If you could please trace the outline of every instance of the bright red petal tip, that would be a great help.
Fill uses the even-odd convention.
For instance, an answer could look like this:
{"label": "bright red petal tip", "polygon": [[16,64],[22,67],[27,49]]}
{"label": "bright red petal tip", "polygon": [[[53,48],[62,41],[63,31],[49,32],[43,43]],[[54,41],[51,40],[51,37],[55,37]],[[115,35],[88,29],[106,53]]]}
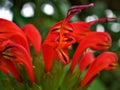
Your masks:
{"label": "bright red petal tip", "polygon": [[31,24],[28,24],[23,27],[22,28],[23,31],[28,39],[29,42],[32,43],[33,46],[35,50],[36,54],[40,52],[41,40],[42,42],[41,37],[41,36],[38,30]]}
{"label": "bright red petal tip", "polygon": [[118,59],[116,54],[112,52],[105,52],[103,53],[96,58],[91,65],[88,70],[81,82],[82,87],[83,86],[85,86],[89,85],[91,81],[94,81],[92,79],[101,71],[109,68],[110,69],[115,69],[115,67],[111,65],[114,64],[115,64],[116,66],[117,62]]}

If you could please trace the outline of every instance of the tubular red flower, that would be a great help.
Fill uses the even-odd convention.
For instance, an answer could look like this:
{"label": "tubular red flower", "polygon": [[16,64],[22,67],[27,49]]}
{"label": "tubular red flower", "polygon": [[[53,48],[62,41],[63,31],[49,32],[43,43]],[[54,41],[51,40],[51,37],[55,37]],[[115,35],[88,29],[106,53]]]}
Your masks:
{"label": "tubular red flower", "polygon": [[[65,36],[67,37],[63,40],[66,40],[65,44],[66,43],[67,43],[65,47],[64,45],[64,48],[56,48],[58,47],[59,39],[59,28],[61,27],[58,25],[62,23],[58,23],[53,26],[55,27],[51,27],[50,31],[47,36],[46,39],[45,39],[43,44],[42,45],[42,52],[44,60],[45,65],[45,69],[47,73],[48,72],[50,71],[53,60],[51,59],[57,59],[61,60],[61,62],[65,63],[63,64],[68,64],[70,61],[68,54],[66,50],[67,48],[68,50],[68,46],[71,45],[71,42],[74,42],[73,38],[68,35]],[[70,38],[67,38],[68,37]],[[49,55],[51,56],[48,56]]]}
{"label": "tubular red flower", "polygon": [[[64,29],[64,33],[62,38],[64,39],[62,40],[60,48],[67,48],[71,45],[76,42],[76,41],[72,35],[71,35],[73,31],[72,25],[69,24],[69,23],[65,23],[67,24],[64,24],[63,29]],[[50,33],[53,34],[51,35],[56,34],[58,39],[57,42],[57,47],[58,47],[60,40],[60,34],[61,26],[63,22],[64,21],[61,21],[57,23],[50,28]]]}
{"label": "tubular red flower", "polygon": [[32,62],[31,58],[27,50],[22,46],[9,40],[6,40],[5,42],[4,40],[0,46],[0,49],[1,55],[5,60],[9,60],[13,62],[18,64],[19,65],[23,64],[25,66],[26,72],[27,72],[29,77],[31,81],[31,82],[35,82],[35,78],[33,69]]}
{"label": "tubular red flower", "polygon": [[26,48],[28,52],[30,52],[28,43],[27,39],[24,34],[23,32],[17,25],[10,21],[4,19],[0,19],[0,38],[9,39],[21,45],[25,48]]}
{"label": "tubular red flower", "polygon": [[88,70],[86,74],[82,80],[81,82],[81,86],[86,86],[90,84],[94,76],[95,77],[100,71],[108,69],[111,70],[115,69],[115,66],[116,68],[118,58],[116,54],[112,52],[105,52],[103,53],[96,58],[91,65]]}
{"label": "tubular red flower", "polygon": [[16,79],[17,80],[21,82],[22,80],[20,75],[15,65],[12,61],[4,59],[5,58],[1,57],[0,64],[0,70],[2,70],[6,75],[10,76],[12,74]]}
{"label": "tubular red flower", "polygon": [[111,45],[111,38],[109,34],[105,32],[92,32],[84,38],[78,46],[73,56],[73,57],[71,65],[70,70],[73,71],[75,67],[78,62],[79,58],[82,54],[87,48],[90,48],[94,50],[98,50],[99,51],[108,49]]}
{"label": "tubular red flower", "polygon": [[[44,60],[45,66],[45,71],[48,72],[50,71],[53,60],[54,59],[60,59],[62,63],[63,62],[64,64],[68,64],[69,60],[70,62],[67,51],[65,50],[67,49],[61,49],[61,48],[59,49],[57,48],[58,44],[59,39],[58,41],[59,38],[57,33],[51,32],[53,33],[49,33],[46,38],[43,44],[42,45],[42,52]],[[64,61],[65,58],[66,61]]]}
{"label": "tubular red flower", "polygon": [[109,21],[115,21],[118,19],[114,18],[100,18],[100,19],[88,22],[78,21],[70,23],[73,30],[72,35],[76,40],[78,42],[80,42],[84,37],[88,35],[91,31],[90,29],[92,25],[99,23],[103,23]]}
{"label": "tubular red flower", "polygon": [[40,52],[41,40],[42,42],[41,37],[41,36],[37,29],[31,24],[29,24],[25,25],[23,28],[22,26],[22,30],[23,30],[25,34],[28,39],[29,42],[32,43],[33,46],[35,50],[36,54]]}
{"label": "tubular red flower", "polygon": [[[88,4],[88,5],[78,5],[78,6],[76,6],[69,9],[67,13],[66,18],[63,21],[59,22],[53,26],[51,27],[50,31],[47,37],[48,41],[46,40],[44,41],[46,43],[46,41],[48,42],[48,41],[52,41],[53,44],[52,45],[54,46],[51,47],[55,48],[56,51],[55,52],[57,51],[57,57],[60,58],[60,59],[64,64],[68,64],[70,62],[68,54],[66,50],[69,46],[75,42],[75,39],[73,37],[71,37],[69,35],[67,35],[67,33],[72,32],[72,28],[71,25],[68,22],[75,14],[78,13],[78,11],[79,11],[85,8],[88,8],[93,6],[93,4]],[[54,35],[54,34],[58,36],[55,38],[54,37],[50,37],[48,38],[48,36]],[[49,45],[50,42],[48,44]],[[54,43],[55,45],[53,45]],[[51,59],[50,61],[52,61]],[[48,61],[48,60],[45,60]],[[53,33],[55,33],[53,34]],[[52,34],[50,35],[50,34]],[[44,45],[44,43],[43,44]],[[58,46],[56,47],[56,46]],[[57,40],[57,41],[56,40]],[[51,45],[51,44],[50,45]],[[45,53],[45,52],[44,52]],[[47,53],[47,52],[46,52]],[[45,57],[44,57],[45,58]]]}
{"label": "tubular red flower", "polygon": [[58,44],[58,37],[59,39],[58,34],[50,32],[49,32],[47,36],[42,45],[42,53],[44,61],[45,69],[46,72],[49,72],[51,69],[52,64],[53,60],[53,59],[57,58],[57,53],[56,55],[57,51],[56,53],[56,48]]}
{"label": "tubular red flower", "polygon": [[[61,47],[65,48],[76,42],[76,41],[79,42],[87,35],[91,32],[90,30],[91,26],[97,23],[109,21],[113,21],[117,19],[115,18],[100,18],[100,19],[88,22],[76,21],[77,22],[67,23],[64,25],[64,31],[65,33],[63,39],[62,46]],[[59,36],[61,26],[63,22],[64,21],[61,21],[57,23],[50,28],[50,32],[55,34],[56,32]],[[69,38],[70,38],[71,42],[67,42]],[[69,37],[71,36],[71,38]]]}
{"label": "tubular red flower", "polygon": [[[77,22],[79,21],[70,23],[67,22],[76,14],[83,9],[88,8],[93,6],[93,4],[90,4],[86,5],[80,5],[73,7],[69,9],[64,20],[59,22],[55,24],[51,27],[46,39],[45,40],[42,46],[44,47],[44,45],[52,48],[52,52],[54,52],[58,54],[53,54],[52,58],[50,59],[56,58],[60,59],[64,64],[68,64],[69,60],[69,56],[67,50],[71,45],[77,41],[78,42],[79,42],[87,36],[91,31],[90,32],[91,25],[92,25],[98,22],[113,21],[116,19],[112,18],[101,18],[101,19],[89,22]],[[45,62],[48,61],[53,61],[51,60],[47,60],[45,56],[46,56],[48,55],[44,55],[48,53],[46,49],[45,50],[43,54],[44,58]],[[48,66],[52,66],[50,65],[52,64],[48,65]]]}
{"label": "tubular red flower", "polygon": [[[63,35],[65,34],[69,32],[71,32],[71,28],[70,31],[68,27],[66,30],[66,26],[68,25],[68,21],[76,14],[83,9],[93,7],[94,5],[92,2],[91,4],[85,5],[81,5],[75,6],[69,9],[64,20],[63,21],[62,25],[61,23],[60,32],[60,40],[58,46],[58,48],[63,48],[63,47],[66,43],[67,42],[63,39],[67,38]],[[66,31],[67,29],[67,32]]]}
{"label": "tubular red flower", "polygon": [[52,66],[53,60],[54,60],[56,56],[55,49],[50,46],[46,44],[42,45],[42,53],[44,61],[45,70],[46,72],[50,72]]}
{"label": "tubular red flower", "polygon": [[82,73],[84,69],[94,61],[94,55],[92,51],[87,51],[80,61],[79,66],[80,73]]}

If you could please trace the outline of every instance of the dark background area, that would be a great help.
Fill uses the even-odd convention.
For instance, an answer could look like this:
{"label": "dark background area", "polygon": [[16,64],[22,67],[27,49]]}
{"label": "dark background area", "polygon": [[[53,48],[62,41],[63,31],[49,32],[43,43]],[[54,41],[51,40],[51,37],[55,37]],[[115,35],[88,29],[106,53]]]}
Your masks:
{"label": "dark background area", "polygon": [[[88,21],[104,17],[115,17],[119,19],[115,22],[100,23],[93,26],[92,26],[91,30],[93,31],[98,30],[103,30],[110,33],[112,37],[113,42],[112,47],[108,50],[115,52],[120,56],[120,0],[0,0],[0,18],[5,16],[6,15],[12,16],[9,18],[6,16],[8,20],[9,19],[13,21],[19,26],[21,27],[28,23],[32,23],[33,24],[37,27],[41,34],[44,41],[44,39],[48,32],[50,27],[57,22],[63,19],[64,19],[66,13],[68,9],[72,6],[81,4],[85,4],[94,3],[95,5],[95,6],[89,9],[86,9],[81,12],[77,15],[76,15],[70,20],[73,21]],[[120,90],[120,69],[118,65],[117,69],[111,72],[105,71],[101,72],[99,76],[91,86],[89,90]],[[96,52],[98,54],[102,52]],[[2,78],[2,74],[0,77],[1,78]],[[120,61],[118,61],[119,63],[120,65]],[[47,10],[45,9],[46,7],[47,9]],[[49,12],[50,10],[51,12],[51,13]],[[1,86],[0,86],[1,88],[3,87]],[[74,47],[73,50],[74,52]],[[72,51],[71,54],[73,53]],[[25,10],[26,8],[26,12]]]}

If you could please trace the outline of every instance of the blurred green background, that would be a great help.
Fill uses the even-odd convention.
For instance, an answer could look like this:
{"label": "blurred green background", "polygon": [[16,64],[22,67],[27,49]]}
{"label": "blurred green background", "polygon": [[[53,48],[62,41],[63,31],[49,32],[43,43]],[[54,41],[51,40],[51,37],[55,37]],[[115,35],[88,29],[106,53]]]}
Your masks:
{"label": "blurred green background", "polygon": [[[115,22],[100,23],[93,26],[92,26],[91,30],[96,31],[94,30],[101,31],[105,31],[110,33],[112,37],[113,41],[112,47],[108,50],[115,52],[120,56],[120,13],[120,0],[0,0],[0,18],[4,18],[15,22],[17,25],[21,27],[28,23],[31,23],[35,25],[39,30],[42,36],[43,40],[44,40],[48,32],[50,27],[57,22],[63,19],[64,19],[65,15],[67,11],[70,7],[75,5],[82,4],[94,3],[95,5],[93,8],[87,9],[84,10],[77,15],[72,18],[71,21],[78,21],[76,20],[83,21],[89,21],[97,19],[103,17],[117,17],[119,21]],[[118,68],[115,70],[111,72],[105,71],[101,72],[97,79],[96,79],[90,87],[89,90],[120,90],[120,69],[118,65]],[[0,78],[3,78],[3,76],[0,72]],[[0,86],[0,90],[3,90],[1,84]],[[71,50],[71,54],[72,56],[72,52]],[[120,61],[118,61],[119,63],[120,65]],[[99,52],[96,53],[99,54]]]}

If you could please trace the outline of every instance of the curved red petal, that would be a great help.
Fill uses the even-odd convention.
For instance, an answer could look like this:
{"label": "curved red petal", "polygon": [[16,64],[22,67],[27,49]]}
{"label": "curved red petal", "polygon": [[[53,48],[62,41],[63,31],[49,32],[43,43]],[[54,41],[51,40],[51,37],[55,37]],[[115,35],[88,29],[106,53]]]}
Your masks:
{"label": "curved red petal", "polygon": [[56,56],[55,55],[55,49],[52,47],[48,45],[42,45],[42,53],[44,61],[45,69],[46,72],[50,72],[52,66],[53,60]]}
{"label": "curved red petal", "polygon": [[29,47],[27,39],[25,35],[21,29],[14,23],[12,22],[1,18],[0,21],[0,31],[1,35],[0,33],[0,38],[9,39],[10,39],[15,42],[23,46],[24,47],[30,52],[29,49]]}
{"label": "curved red petal", "polygon": [[73,22],[69,24],[73,25],[72,26],[73,30],[72,36],[77,40],[75,41],[80,42],[83,38],[84,40],[85,36],[87,36],[91,31],[90,32],[91,25],[89,23],[85,22]]}
{"label": "curved red petal", "polygon": [[8,70],[5,66],[1,65],[0,66],[0,70],[2,71],[7,75],[9,75],[9,71]]}
{"label": "curved red petal", "polygon": [[[117,61],[118,59],[116,54],[112,52],[105,52],[103,53],[96,58],[91,65],[88,70],[86,74],[82,80],[81,83],[82,86],[84,86],[88,85],[89,81],[91,81],[91,79],[95,76],[101,71],[107,68],[110,68],[111,64],[117,64]],[[113,68],[112,66],[111,68]]]}
{"label": "curved red petal", "polygon": [[80,43],[77,48],[73,56],[73,59],[71,65],[70,70],[73,71],[75,67],[78,62],[79,59],[84,51],[88,48],[90,48],[94,50],[98,50],[99,51],[108,49],[111,45],[111,38],[109,34],[105,32],[92,32],[86,36]]}
{"label": "curved red petal", "polygon": [[84,69],[94,61],[94,55],[92,51],[89,51],[85,53],[85,54],[80,61],[79,67],[80,73],[82,73]]}
{"label": "curved red petal", "polygon": [[20,75],[14,63],[8,60],[6,60],[2,58],[0,68],[6,75],[9,75],[11,72],[15,78],[19,81],[21,81],[22,80]]}
{"label": "curved red petal", "polygon": [[42,42],[41,36],[38,30],[36,29],[38,28],[34,28],[36,27],[31,24],[28,24],[23,27],[22,28],[23,31],[28,39],[29,42],[32,43],[32,44],[34,48],[36,53],[39,53],[40,52],[41,40]]}
{"label": "curved red petal", "polygon": [[12,61],[13,62],[18,64],[19,65],[23,64],[25,66],[26,72],[27,72],[29,77],[31,81],[31,82],[35,82],[35,78],[33,69],[32,62],[30,55],[28,52],[23,46],[8,40],[7,41],[3,41],[3,45],[1,45],[3,48],[2,52],[1,50],[3,57],[4,58],[5,58]]}

